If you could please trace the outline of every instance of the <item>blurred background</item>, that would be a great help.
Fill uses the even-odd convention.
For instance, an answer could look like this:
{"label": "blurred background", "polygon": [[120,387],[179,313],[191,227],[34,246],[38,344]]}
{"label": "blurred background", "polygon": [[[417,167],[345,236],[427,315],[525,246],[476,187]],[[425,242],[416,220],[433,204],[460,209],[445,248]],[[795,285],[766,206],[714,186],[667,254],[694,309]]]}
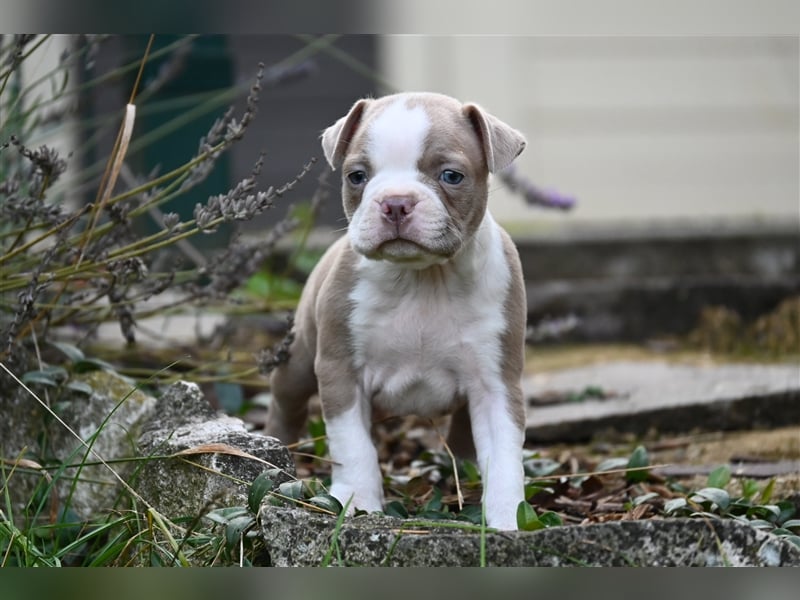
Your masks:
{"label": "blurred background", "polygon": [[[532,204],[495,177],[489,207],[516,239],[524,262],[532,322],[556,319],[557,331],[580,340],[640,339],[692,330],[705,306],[725,306],[747,320],[769,311],[800,289],[798,270],[799,191],[798,41],[796,37],[623,36],[607,37],[358,35],[207,35],[192,37],[158,35],[145,74],[146,85],[157,83],[149,97],[140,99],[135,134],[126,161],[133,174],[162,173],[182,163],[228,102],[240,109],[259,62],[268,68],[256,118],[245,137],[221,158],[208,180],[167,207],[185,217],[210,194],[218,193],[248,175],[260,150],[266,155],[259,181],[276,187],[292,179],[312,157],[319,159],[312,174],[300,181],[285,202],[301,204],[313,197],[323,165],[318,136],[359,98],[404,90],[431,90],[478,103],[528,136],[529,146],[516,163],[515,174],[543,194],[576,200],[571,210],[548,210]],[[79,94],[80,114],[66,119],[52,135],[86,174],[109,154],[116,128],[103,125],[118,119],[136,72],[128,70]],[[91,66],[70,84],[79,86],[142,56],[147,36],[114,36],[104,41]],[[324,249],[345,225],[333,177],[326,185],[333,192],[320,207],[309,245]],[[282,206],[243,225],[247,235],[255,235],[284,215]],[[54,63],[74,38],[54,35],[41,53]],[[202,242],[210,250],[225,245],[231,231],[224,229]],[[65,188],[91,193],[92,183],[66,180]]]}

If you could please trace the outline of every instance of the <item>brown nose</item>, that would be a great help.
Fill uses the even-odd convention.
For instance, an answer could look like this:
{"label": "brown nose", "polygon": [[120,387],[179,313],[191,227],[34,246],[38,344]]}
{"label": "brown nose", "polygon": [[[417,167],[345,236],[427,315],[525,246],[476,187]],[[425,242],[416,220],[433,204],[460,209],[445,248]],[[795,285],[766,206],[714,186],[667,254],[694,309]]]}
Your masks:
{"label": "brown nose", "polygon": [[393,196],[385,199],[380,202],[381,211],[385,218],[394,223],[399,223],[406,219],[413,210],[416,203],[411,197],[405,196]]}

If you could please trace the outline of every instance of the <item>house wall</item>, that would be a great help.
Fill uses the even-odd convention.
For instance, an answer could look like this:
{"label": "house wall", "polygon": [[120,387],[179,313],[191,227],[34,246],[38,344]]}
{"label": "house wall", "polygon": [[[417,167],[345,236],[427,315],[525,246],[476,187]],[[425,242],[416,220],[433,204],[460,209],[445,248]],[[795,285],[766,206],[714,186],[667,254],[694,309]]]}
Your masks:
{"label": "house wall", "polygon": [[381,39],[379,64],[386,79],[400,90],[423,89],[451,94],[462,99],[475,101],[527,134],[529,146],[519,160],[519,169],[537,184],[577,196],[578,206],[569,216],[530,208],[495,183],[491,204],[495,217],[519,230],[536,227],[610,222],[691,220],[709,222],[798,219],[798,89],[798,38],[782,37],[661,37],[385,36]]}

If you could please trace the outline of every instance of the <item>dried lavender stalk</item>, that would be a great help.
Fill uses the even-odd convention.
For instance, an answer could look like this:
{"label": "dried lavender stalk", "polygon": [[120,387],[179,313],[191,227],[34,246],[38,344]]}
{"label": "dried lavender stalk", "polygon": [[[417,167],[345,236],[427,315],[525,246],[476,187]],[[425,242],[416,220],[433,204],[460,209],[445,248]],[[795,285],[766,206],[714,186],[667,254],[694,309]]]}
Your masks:
{"label": "dried lavender stalk", "polygon": [[574,208],[576,201],[575,197],[568,196],[554,190],[544,190],[532,183],[529,179],[518,173],[516,165],[512,163],[509,167],[499,172],[498,176],[511,191],[522,195],[529,205],[552,209],[556,209],[565,211]]}

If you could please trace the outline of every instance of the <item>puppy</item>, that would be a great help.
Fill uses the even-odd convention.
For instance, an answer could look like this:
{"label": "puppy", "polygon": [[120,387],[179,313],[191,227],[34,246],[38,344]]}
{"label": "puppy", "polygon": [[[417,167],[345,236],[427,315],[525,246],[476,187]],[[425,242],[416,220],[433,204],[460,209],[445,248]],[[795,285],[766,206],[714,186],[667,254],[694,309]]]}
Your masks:
{"label": "puppy", "polygon": [[347,233],[330,247],[311,274],[299,302],[290,359],[272,373],[271,384],[274,400],[265,432],[290,443],[296,440],[306,418],[308,397],[319,392],[333,465],[331,493],[344,504],[371,512],[383,510],[382,477],[370,432],[373,407],[389,414],[435,416],[453,412],[448,443],[458,454],[476,456],[482,476],[485,514],[488,526],[506,530],[516,529],[516,506],[525,497],[521,456],[524,434],[524,406],[520,381],[523,367],[526,302],[519,257],[507,233],[493,219],[487,209],[489,174],[508,166],[526,146],[522,134],[476,106],[434,93],[406,93],[359,101],[321,136],[324,154],[333,169],[341,169],[343,206],[349,224]]}

